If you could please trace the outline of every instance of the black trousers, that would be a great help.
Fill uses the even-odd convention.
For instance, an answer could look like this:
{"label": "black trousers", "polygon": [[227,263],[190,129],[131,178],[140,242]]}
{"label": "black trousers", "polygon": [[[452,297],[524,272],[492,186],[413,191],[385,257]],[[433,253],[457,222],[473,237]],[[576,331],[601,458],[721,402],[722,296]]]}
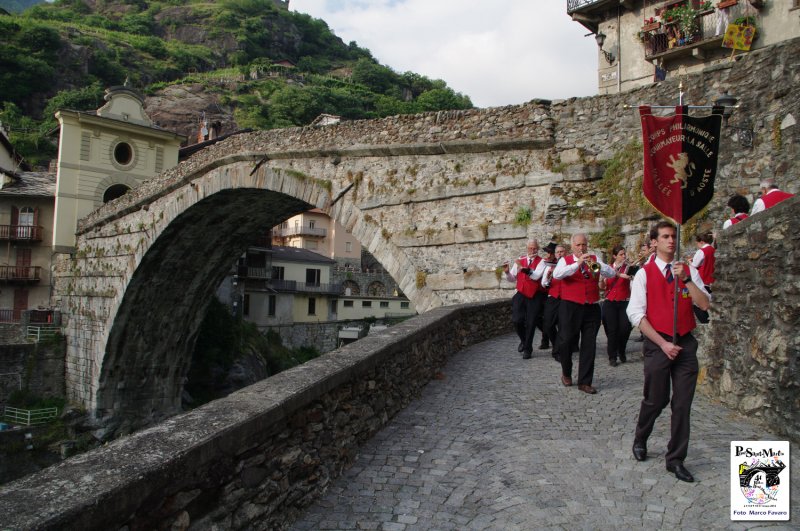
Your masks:
{"label": "black trousers", "polygon": [[524,352],[531,353],[533,349],[532,345],[537,323],[542,313],[546,294],[542,292],[537,292],[532,298],[528,298],[517,292],[512,298],[512,322],[523,346]]}
{"label": "black trousers", "polygon": [[[646,337],[643,345],[644,367],[644,380],[643,397],[635,433],[635,442],[646,442],[652,431],[655,421],[667,404],[671,402],[671,435],[666,454],[666,464],[682,463],[687,455],[690,432],[690,413],[698,376],[697,341],[690,333],[679,338],[677,344],[683,348],[674,360],[670,360],[657,345]],[[671,337],[664,335],[667,340],[672,341]],[[670,390],[672,386],[672,395],[670,401]]]}
{"label": "black trousers", "polygon": [[593,378],[596,344],[596,336],[601,323],[601,313],[599,304],[580,304],[562,299],[559,305],[559,356],[562,367],[562,374],[571,378],[572,370],[572,360],[570,344],[580,338],[579,355],[578,385],[591,385]]}
{"label": "black trousers", "polygon": [[544,304],[543,315],[543,333],[550,339],[552,346],[552,352],[554,356],[558,356],[558,347],[559,343],[558,330],[558,311],[560,299],[548,296]]}
{"label": "black trousers", "polygon": [[619,358],[625,359],[625,352],[628,340],[632,331],[632,327],[627,316],[626,311],[628,305],[628,301],[613,301],[607,300],[603,302],[602,313],[602,322],[608,341],[607,353],[610,360],[615,360]]}

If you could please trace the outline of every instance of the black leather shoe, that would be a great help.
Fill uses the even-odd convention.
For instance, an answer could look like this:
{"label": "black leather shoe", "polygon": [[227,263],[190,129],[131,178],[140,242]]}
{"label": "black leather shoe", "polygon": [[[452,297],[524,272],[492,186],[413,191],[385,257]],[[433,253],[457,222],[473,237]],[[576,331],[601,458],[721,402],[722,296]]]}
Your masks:
{"label": "black leather shoe", "polygon": [[638,461],[642,461],[646,460],[647,456],[647,449],[645,444],[643,443],[634,442],[632,450],[634,458]]}
{"label": "black leather shoe", "polygon": [[691,473],[686,469],[682,463],[675,463],[666,465],[666,470],[670,472],[675,474],[676,478],[682,481],[687,482],[694,482],[694,479]]}
{"label": "black leather shoe", "polygon": [[518,352],[522,353],[524,349],[524,345],[523,342],[519,342],[521,343],[518,346]]}
{"label": "black leather shoe", "polygon": [[627,358],[625,354],[621,354],[619,358],[620,363],[625,363],[627,362]]}
{"label": "black leather shoe", "polygon": [[617,367],[618,365],[617,360],[615,359],[610,359],[609,361],[609,365],[612,367]]}
{"label": "black leather shoe", "polygon": [[532,357],[532,351],[525,351],[523,354],[522,358],[525,359],[531,359]]}
{"label": "black leather shoe", "polygon": [[550,348],[550,346],[549,342],[542,342],[539,346],[538,348],[541,350],[546,350]]}

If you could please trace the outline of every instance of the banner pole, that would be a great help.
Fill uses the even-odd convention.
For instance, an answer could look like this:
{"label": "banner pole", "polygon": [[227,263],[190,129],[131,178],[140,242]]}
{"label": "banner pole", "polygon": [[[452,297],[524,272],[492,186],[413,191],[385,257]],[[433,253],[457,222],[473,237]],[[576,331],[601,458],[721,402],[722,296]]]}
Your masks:
{"label": "banner pole", "polygon": [[[681,222],[679,221],[676,225],[676,242],[675,253],[673,260],[674,289],[673,294],[674,301],[673,308],[673,344],[677,344],[678,340],[678,310],[679,294],[678,277],[674,273],[674,264],[676,261],[676,257],[679,262],[681,256],[680,252],[681,246]],[[680,79],[679,86],[679,106],[683,106],[683,81]]]}

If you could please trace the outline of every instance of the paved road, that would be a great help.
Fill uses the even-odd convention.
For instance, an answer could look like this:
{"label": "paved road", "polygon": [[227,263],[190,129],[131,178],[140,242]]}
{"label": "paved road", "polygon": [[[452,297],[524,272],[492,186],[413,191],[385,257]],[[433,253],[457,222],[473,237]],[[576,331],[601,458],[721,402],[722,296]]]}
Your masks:
{"label": "paved road", "polygon": [[391,531],[432,530],[627,529],[631,528],[740,529],[774,526],[800,530],[800,461],[797,447],[792,448],[792,521],[775,523],[730,522],[729,448],[731,440],[780,440],[740,416],[698,395],[694,401],[690,447],[686,467],[695,475],[696,483],[684,483],[665,471],[664,459],[669,429],[669,409],[663,412],[648,443],[650,456],[646,462],[636,462],[631,455],[633,431],[641,398],[642,366],[639,343],[629,342],[629,362],[612,369],[606,361],[604,336],[600,331],[594,384],[600,392],[594,397],[559,384],[560,366],[544,351],[534,351],[534,359],[524,361],[516,351],[518,340],[510,334],[456,353],[444,369],[444,379],[432,381],[412,404],[363,447],[354,465],[332,484],[327,493],[294,524],[293,530],[368,529]]}

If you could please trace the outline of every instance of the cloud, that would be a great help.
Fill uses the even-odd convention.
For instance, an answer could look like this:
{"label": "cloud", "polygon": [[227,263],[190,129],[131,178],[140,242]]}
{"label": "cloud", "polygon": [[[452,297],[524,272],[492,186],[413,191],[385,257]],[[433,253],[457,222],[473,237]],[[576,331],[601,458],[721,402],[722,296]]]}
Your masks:
{"label": "cloud", "polygon": [[517,104],[536,98],[555,99],[597,94],[597,48],[593,39],[584,37],[586,29],[566,15],[566,2],[557,0],[508,0],[496,2],[468,2],[452,0],[291,0],[291,9],[322,19],[345,42],[355,41],[361,46],[369,49],[379,62],[399,72],[412,71],[434,79],[442,79],[454,90],[470,97],[476,106],[483,107]]}

